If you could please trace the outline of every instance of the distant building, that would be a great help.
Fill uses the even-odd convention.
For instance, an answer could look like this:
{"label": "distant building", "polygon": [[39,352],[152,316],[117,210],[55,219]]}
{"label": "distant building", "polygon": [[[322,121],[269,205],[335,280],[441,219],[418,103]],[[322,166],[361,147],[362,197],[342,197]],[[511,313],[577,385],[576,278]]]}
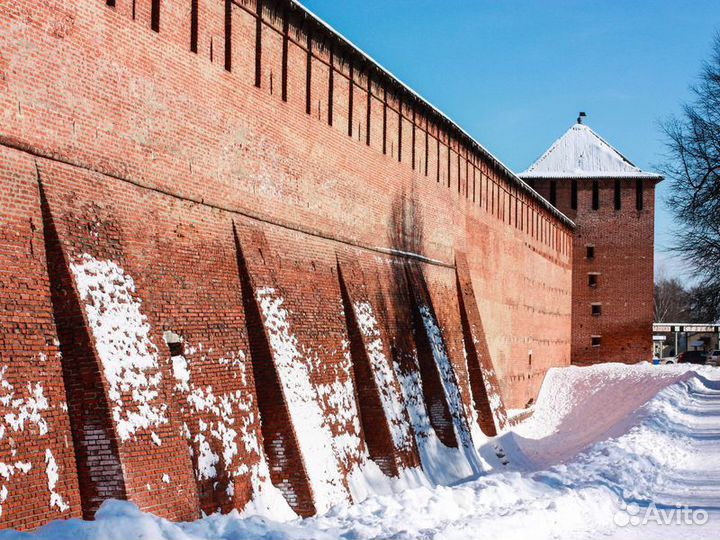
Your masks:
{"label": "distant building", "polygon": [[577,224],[573,242],[572,331],[571,361],[575,364],[589,364],[601,362],[634,362],[652,357],[654,217],[655,185],[663,179],[660,175],[642,171],[582,122],[582,113],[577,122],[533,164],[519,176],[551,203]]}

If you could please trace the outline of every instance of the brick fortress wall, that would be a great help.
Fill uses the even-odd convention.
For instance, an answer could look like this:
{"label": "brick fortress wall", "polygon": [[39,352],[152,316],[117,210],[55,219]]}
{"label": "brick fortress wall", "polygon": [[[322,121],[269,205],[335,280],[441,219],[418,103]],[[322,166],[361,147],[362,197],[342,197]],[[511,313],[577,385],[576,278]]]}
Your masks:
{"label": "brick fortress wall", "polygon": [[448,447],[468,446],[478,423],[488,435],[505,424],[500,395],[508,407],[521,407],[535,397],[547,368],[570,363],[571,226],[463,132],[298,6],[285,2],[135,0],[39,2],[13,0],[0,6],[0,302],[1,433],[0,440],[2,526],[30,529],[57,517],[92,516],[104,498],[126,498],[159,515],[182,520],[279,496],[304,516],[359,496],[349,480],[372,460],[387,475],[423,464],[419,447],[432,431]]}

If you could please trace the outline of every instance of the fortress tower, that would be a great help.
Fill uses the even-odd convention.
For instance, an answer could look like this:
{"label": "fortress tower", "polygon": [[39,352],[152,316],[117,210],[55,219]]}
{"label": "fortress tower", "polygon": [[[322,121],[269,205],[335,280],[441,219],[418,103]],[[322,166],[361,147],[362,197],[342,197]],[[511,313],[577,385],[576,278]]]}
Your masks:
{"label": "fortress tower", "polygon": [[575,364],[588,364],[602,362],[633,362],[650,359],[652,352],[654,218],[654,187],[663,178],[659,175],[641,170],[582,122],[583,112],[575,123],[541,157],[519,176],[576,224],[573,245],[572,326],[571,361]]}

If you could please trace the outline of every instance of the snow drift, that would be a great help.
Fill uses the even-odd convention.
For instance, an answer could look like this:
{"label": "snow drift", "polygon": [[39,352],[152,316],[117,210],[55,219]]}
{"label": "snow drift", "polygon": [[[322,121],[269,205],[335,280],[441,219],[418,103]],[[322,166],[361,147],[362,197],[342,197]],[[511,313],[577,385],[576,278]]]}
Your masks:
{"label": "snow drift", "polygon": [[[0,531],[0,538],[54,539],[73,538],[127,539],[138,538],[178,539],[303,538],[592,538],[602,535],[619,538],[685,537],[715,537],[720,531],[720,372],[714,368],[614,364],[583,368],[552,369],[547,375],[532,418],[476,449],[491,469],[475,478],[449,486],[417,478],[417,470],[394,482],[376,478],[365,485],[374,492],[361,504],[337,506],[320,516],[283,522],[242,514],[213,515],[191,523],[173,523],[145,513],[125,501],[107,501],[98,512],[96,522],[73,520],[53,522],[32,534]],[[708,518],[706,524],[628,525],[621,519],[628,508],[644,509],[653,505],[669,511],[681,505],[704,511]]]}

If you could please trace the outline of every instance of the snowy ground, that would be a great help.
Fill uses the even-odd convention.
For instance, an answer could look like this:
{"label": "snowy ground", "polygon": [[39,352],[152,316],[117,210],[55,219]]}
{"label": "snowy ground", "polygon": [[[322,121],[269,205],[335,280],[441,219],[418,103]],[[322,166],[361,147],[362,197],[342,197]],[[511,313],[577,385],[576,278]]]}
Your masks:
{"label": "snowy ground", "polygon": [[9,531],[0,531],[0,538],[194,539],[329,538],[421,538],[432,539],[519,538],[714,538],[720,536],[720,369],[692,366],[613,365],[584,368],[555,369],[548,374],[532,417],[496,439],[484,441],[477,451],[488,472],[451,486],[436,485],[415,470],[393,485],[381,484],[374,487],[375,494],[360,504],[334,508],[321,516],[281,523],[260,517],[242,517],[238,514],[214,515],[192,523],[174,523],[140,512],[131,504],[112,500],[103,505],[95,522],[68,521],[55,522],[30,535]]}

